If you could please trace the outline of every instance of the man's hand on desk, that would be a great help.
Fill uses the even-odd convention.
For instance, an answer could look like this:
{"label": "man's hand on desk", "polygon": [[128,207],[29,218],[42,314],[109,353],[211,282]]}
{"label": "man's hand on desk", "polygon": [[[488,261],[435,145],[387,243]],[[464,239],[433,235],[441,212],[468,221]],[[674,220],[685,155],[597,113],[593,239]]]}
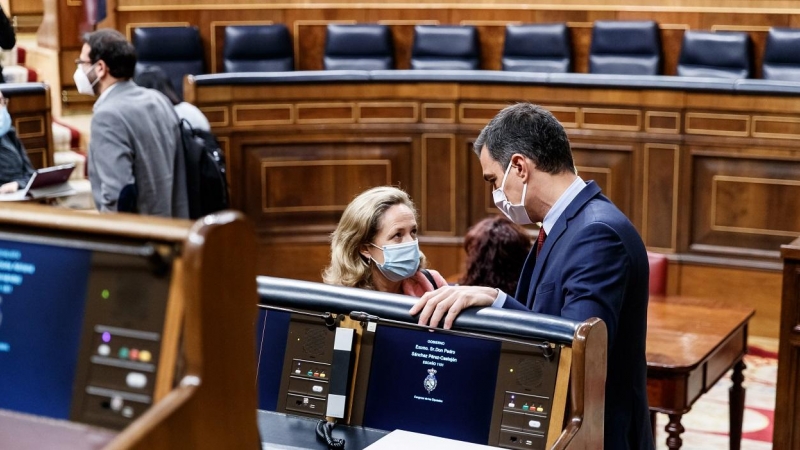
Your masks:
{"label": "man's hand on desk", "polygon": [[425,294],[419,300],[410,310],[410,315],[420,314],[418,324],[437,327],[439,323],[444,318],[444,329],[450,329],[457,315],[466,308],[478,306],[491,306],[499,293],[495,288],[476,286],[445,286]]}
{"label": "man's hand on desk", "polygon": [[19,189],[19,185],[17,181],[14,181],[0,185],[0,194],[11,193],[15,192]]}

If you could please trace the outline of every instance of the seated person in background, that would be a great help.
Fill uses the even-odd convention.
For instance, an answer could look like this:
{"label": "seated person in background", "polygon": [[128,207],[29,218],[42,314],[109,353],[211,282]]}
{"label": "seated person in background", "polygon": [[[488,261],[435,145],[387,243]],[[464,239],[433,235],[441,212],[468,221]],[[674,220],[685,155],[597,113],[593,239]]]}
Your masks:
{"label": "seated person in background", "polygon": [[417,214],[413,203],[405,191],[389,186],[383,186],[370,189],[357,196],[346,208],[332,237],[331,250],[331,263],[323,272],[324,283],[409,295],[418,297],[427,292],[446,285],[446,281],[438,272],[426,269],[426,259],[419,249],[417,237]]}
{"label": "seated person in background", "polygon": [[523,227],[514,223],[502,216],[495,216],[485,218],[470,228],[465,236],[464,247],[466,254],[466,272],[459,280],[460,285],[483,286],[498,288],[504,292],[515,292],[517,284],[523,265],[532,246],[531,238]]}
{"label": "seated person in background", "polygon": [[162,69],[156,66],[149,66],[134,77],[134,81],[138,86],[156,90],[165,95],[172,104],[179,118],[186,120],[192,128],[210,132],[210,125],[207,119],[201,111],[195,106],[190,103],[181,100],[176,92],[170,79]]}
{"label": "seated person in background", "polygon": [[0,92],[0,193],[11,193],[16,191],[22,187],[26,186],[34,170],[26,151],[23,145],[17,136],[14,128],[11,126],[12,120],[7,109],[8,99],[4,98],[2,92]]}

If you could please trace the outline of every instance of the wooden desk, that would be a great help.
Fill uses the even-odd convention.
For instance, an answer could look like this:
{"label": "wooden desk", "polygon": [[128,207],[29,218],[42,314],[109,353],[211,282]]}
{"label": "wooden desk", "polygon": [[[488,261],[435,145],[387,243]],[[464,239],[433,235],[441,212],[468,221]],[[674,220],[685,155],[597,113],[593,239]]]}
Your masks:
{"label": "wooden desk", "polygon": [[729,369],[733,368],[733,385],[730,390],[730,449],[740,449],[745,390],[742,386],[744,364],[743,357],[746,352],[748,322],[754,313],[753,309],[721,307],[712,301],[681,297],[652,297],[650,301],[648,315],[647,350],[648,374],[648,396],[655,435],[655,413],[660,412],[669,414],[669,421],[665,429],[668,433],[667,446],[671,449],[679,449],[682,444],[681,433],[685,430],[680,422],[682,415],[689,411],[696,400],[713,386]]}

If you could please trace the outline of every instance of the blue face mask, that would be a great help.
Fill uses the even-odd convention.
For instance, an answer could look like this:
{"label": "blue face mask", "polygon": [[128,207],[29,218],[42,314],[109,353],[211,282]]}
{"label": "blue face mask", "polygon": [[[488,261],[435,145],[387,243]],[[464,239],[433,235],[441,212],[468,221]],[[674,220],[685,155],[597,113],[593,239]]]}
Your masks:
{"label": "blue face mask", "polygon": [[384,263],[380,264],[373,259],[376,265],[381,272],[389,281],[396,282],[403,280],[410,277],[416,273],[419,266],[420,252],[417,239],[411,242],[391,245],[386,245],[381,248],[371,243],[374,247],[382,249],[384,256]]}
{"label": "blue face mask", "polygon": [[10,130],[12,121],[9,113],[6,107],[0,107],[0,137],[5,136],[8,132]]}

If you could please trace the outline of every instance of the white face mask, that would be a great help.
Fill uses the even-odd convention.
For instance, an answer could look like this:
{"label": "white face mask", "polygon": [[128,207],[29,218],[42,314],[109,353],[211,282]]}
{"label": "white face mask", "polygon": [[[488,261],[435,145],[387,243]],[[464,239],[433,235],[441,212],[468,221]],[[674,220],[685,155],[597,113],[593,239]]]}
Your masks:
{"label": "white face mask", "polygon": [[517,205],[513,205],[507,198],[503,190],[512,166],[510,162],[506,171],[500,188],[496,189],[492,192],[494,203],[510,220],[520,225],[525,225],[533,223],[529,217],[524,205],[527,189],[527,183],[523,184],[521,203]]}
{"label": "white face mask", "polygon": [[[73,79],[76,85],[78,92],[82,94],[94,96],[95,94],[94,89],[94,85],[100,80],[97,77],[94,82],[90,82],[88,78],[87,72],[83,71],[80,66],[78,66],[73,76]],[[90,71],[94,69],[96,63],[90,67]]]}

